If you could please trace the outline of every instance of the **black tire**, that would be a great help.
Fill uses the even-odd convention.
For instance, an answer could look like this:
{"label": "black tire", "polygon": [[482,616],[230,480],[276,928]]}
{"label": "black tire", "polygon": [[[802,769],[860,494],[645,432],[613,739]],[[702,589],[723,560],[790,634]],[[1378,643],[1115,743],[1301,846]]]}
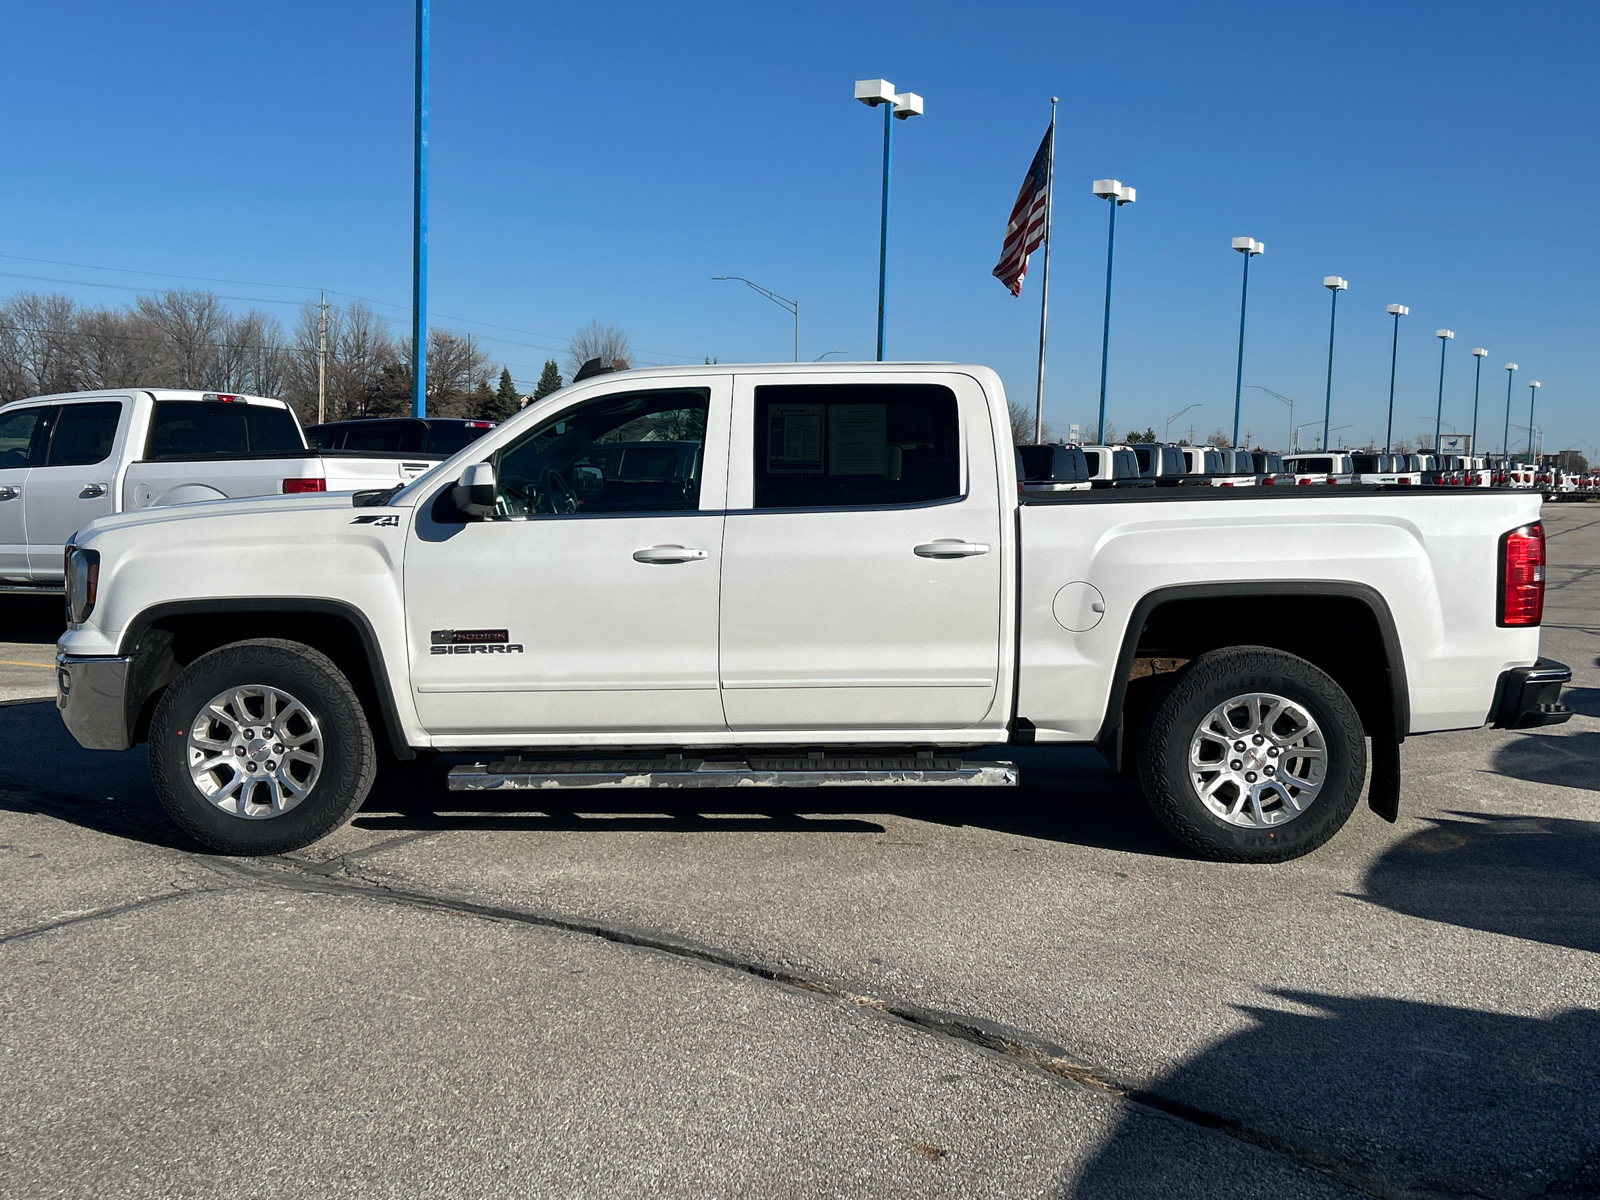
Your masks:
{"label": "black tire", "polygon": [[[304,847],[343,825],[362,806],[377,769],[377,753],[365,712],[351,684],[328,657],[308,646],[287,640],[261,639],[233,643],[206,654],[191,663],[166,690],[152,718],[149,736],[149,759],[152,781],[165,810],[185,832],[209,848],[229,855],[254,856],[276,854]],[[241,817],[212,803],[197,785],[189,767],[190,735],[205,706],[226,690],[255,686],[278,689],[297,700],[317,720],[321,768],[305,795],[278,815],[262,818]]]}
{"label": "black tire", "polygon": [[[1345,824],[1359,801],[1366,770],[1366,747],[1361,722],[1353,704],[1332,678],[1308,661],[1270,647],[1231,647],[1201,655],[1181,670],[1166,694],[1145,713],[1138,750],[1138,773],[1148,802],[1162,822],[1182,842],[1203,857],[1220,861],[1267,863],[1297,858],[1321,846]],[[1202,800],[1189,774],[1190,747],[1203,721],[1221,704],[1248,693],[1270,693],[1300,704],[1320,728],[1326,765],[1321,789],[1300,813],[1276,825],[1249,827],[1234,824],[1213,813]]]}

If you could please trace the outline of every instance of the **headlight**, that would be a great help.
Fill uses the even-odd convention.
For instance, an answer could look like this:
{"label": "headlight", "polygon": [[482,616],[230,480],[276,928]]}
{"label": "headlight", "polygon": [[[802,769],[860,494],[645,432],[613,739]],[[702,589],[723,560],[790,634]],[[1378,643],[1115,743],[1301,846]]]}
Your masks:
{"label": "headlight", "polygon": [[87,620],[94,608],[97,599],[100,556],[97,551],[74,548],[67,551],[65,588],[67,601],[67,619],[70,624],[81,624]]}

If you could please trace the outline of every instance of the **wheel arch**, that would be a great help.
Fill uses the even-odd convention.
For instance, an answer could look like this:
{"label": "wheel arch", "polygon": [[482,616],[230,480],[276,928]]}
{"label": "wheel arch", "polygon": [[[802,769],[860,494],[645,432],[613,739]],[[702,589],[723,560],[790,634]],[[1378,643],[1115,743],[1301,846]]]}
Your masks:
{"label": "wheel arch", "polygon": [[[1402,646],[1389,604],[1375,588],[1353,581],[1279,581],[1177,585],[1149,592],[1135,604],[1123,634],[1106,713],[1094,743],[1111,762],[1121,765],[1130,701],[1144,698],[1129,685],[1135,658],[1189,658],[1230,645],[1264,645],[1303,657],[1329,674],[1351,696],[1367,732],[1402,741],[1409,727],[1409,694]],[[1377,651],[1375,656],[1351,651]]]}
{"label": "wheel arch", "polygon": [[[416,756],[404,734],[380,643],[365,613],[350,603],[328,599],[284,597],[177,601],[155,605],[139,613],[124,632],[118,652],[130,659],[125,703],[131,744],[146,740],[150,718],[164,690],[187,664],[209,651],[246,638],[276,637],[307,644],[327,655],[349,679],[375,727],[381,728],[389,752],[398,760]],[[251,620],[248,631],[239,629],[240,620]]]}

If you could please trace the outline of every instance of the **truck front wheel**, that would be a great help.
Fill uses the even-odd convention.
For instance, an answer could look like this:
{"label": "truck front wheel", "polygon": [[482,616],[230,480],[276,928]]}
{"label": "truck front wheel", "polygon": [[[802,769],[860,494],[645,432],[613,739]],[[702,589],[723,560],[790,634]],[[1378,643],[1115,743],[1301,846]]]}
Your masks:
{"label": "truck front wheel", "polygon": [[234,643],[199,657],[178,676],[164,694],[151,721],[149,759],[153,784],[166,811],[184,831],[213,850],[236,855],[273,855],[306,846],[344,824],[362,804],[372,783],[377,759],[372,735],[360,702],[348,681],[328,657],[308,646],[285,640],[263,639]]}
{"label": "truck front wheel", "polygon": [[1301,856],[1322,845],[1344,825],[1358,802],[1366,768],[1366,749],[1360,719],[1348,697],[1328,675],[1304,659],[1267,647],[1233,647],[1201,655],[1182,671],[1166,695],[1146,712],[1138,754],[1139,776],[1149,803],[1171,833],[1207,859],[1243,862],[1277,862]]}

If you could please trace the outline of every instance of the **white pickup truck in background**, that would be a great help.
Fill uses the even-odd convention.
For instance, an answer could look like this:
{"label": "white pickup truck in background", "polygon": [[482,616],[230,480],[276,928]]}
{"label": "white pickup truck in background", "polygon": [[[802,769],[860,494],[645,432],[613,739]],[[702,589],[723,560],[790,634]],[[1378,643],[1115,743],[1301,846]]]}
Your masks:
{"label": "white pickup truck in background", "polygon": [[361,807],[380,759],[441,750],[483,757],[453,769],[451,787],[467,789],[1016,783],[1010,764],[960,757],[973,746],[1096,746],[1115,767],[1138,770],[1148,802],[1195,852],[1236,861],[1280,861],[1322,845],[1356,808],[1371,761],[1370,806],[1391,821],[1398,809],[1401,740],[1439,730],[1560,723],[1566,667],[1539,658],[1545,558],[1539,495],[1491,489],[1347,487],[1116,488],[1019,494],[1006,397],[993,370],[952,364],[806,364],[645,369],[591,378],[530,406],[417,481],[379,493],[229,501],[105,516],[82,529],[67,556],[69,629],[58,642],[59,705],[69,730],[88,749],[121,749],[147,739],[152,777],[168,813],[193,836],[225,853],[274,854],[323,837]]}
{"label": "white pickup truck in background", "polygon": [[369,456],[310,450],[292,410],[281,400],[223,393],[160,389],[122,389],[31,398],[0,407],[0,592],[59,591],[63,575],[63,546],[74,532],[96,518],[120,512],[236,497],[384,488],[419,477],[443,456]]}

